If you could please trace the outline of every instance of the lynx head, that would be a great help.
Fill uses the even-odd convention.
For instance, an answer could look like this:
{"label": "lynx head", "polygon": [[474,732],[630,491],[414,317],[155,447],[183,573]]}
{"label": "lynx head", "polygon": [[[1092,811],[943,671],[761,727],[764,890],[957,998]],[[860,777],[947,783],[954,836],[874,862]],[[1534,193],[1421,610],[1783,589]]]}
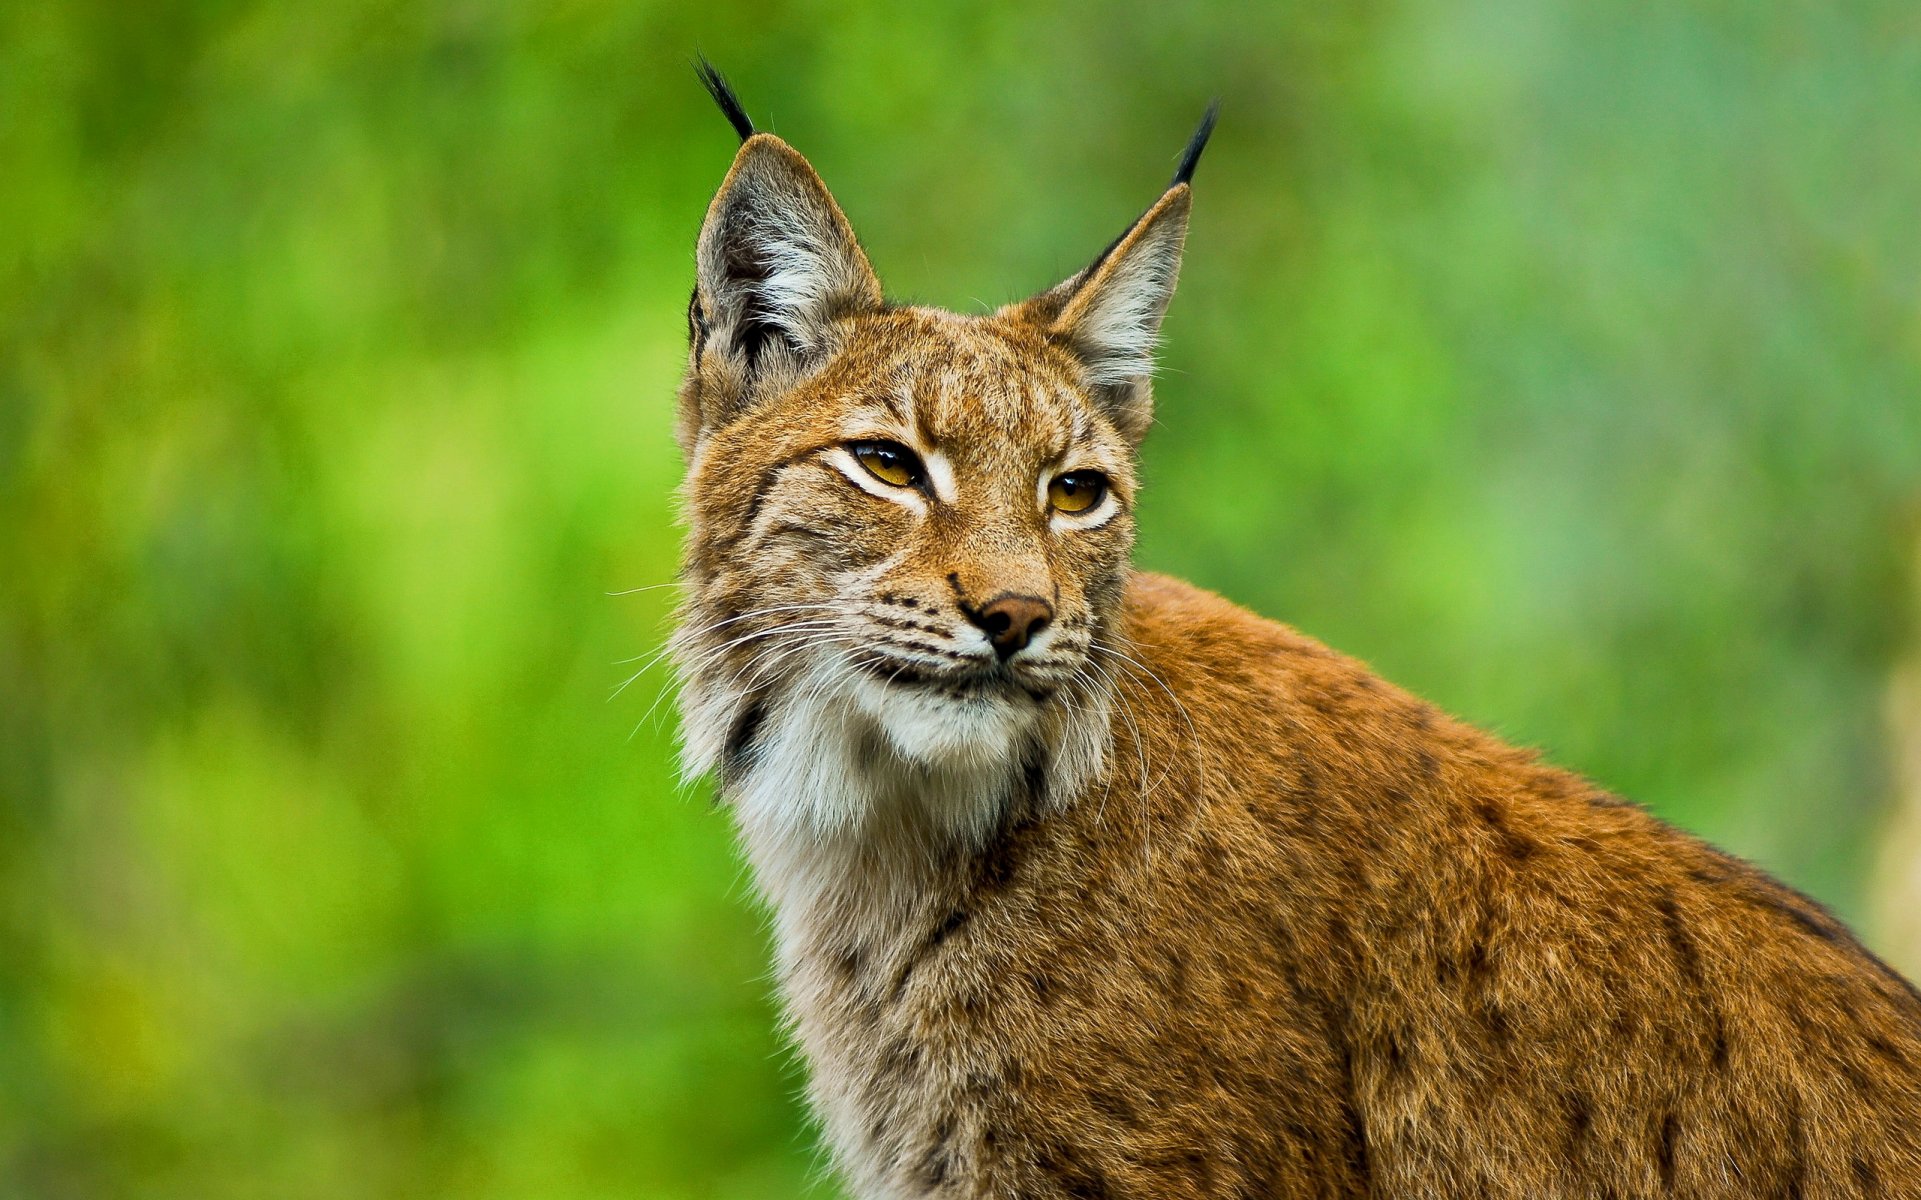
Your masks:
{"label": "lynx head", "polygon": [[[1031,299],[976,316],[890,304],[847,219],[809,163],[781,139],[755,131],[724,82],[703,64],[703,76],[743,141],[699,232],[687,375],[680,391],[677,436],[687,460],[685,605],[676,641],[689,772],[720,768],[724,790],[738,801],[749,775],[771,775],[756,791],[789,822],[846,827],[890,802],[952,805],[940,820],[977,825],[1009,787],[1043,778],[1059,794],[1099,771],[1107,753],[1109,681],[1123,660],[1116,627],[1134,532],[1137,447],[1151,420],[1151,352],[1176,280],[1190,205],[1189,177],[1213,124],[1210,110],[1164,194],[1085,270]],[[823,793],[802,775],[848,775]]]}

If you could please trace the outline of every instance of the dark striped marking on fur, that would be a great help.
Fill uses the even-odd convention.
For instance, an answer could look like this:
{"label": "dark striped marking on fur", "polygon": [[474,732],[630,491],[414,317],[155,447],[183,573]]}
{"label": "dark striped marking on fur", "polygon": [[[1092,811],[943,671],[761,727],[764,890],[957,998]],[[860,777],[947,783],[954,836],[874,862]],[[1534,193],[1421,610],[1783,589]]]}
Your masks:
{"label": "dark striped marking on fur", "polygon": [[729,733],[723,749],[723,775],[729,779],[738,778],[748,764],[748,758],[753,749],[753,741],[764,722],[767,714],[764,699],[755,699],[742,710]]}

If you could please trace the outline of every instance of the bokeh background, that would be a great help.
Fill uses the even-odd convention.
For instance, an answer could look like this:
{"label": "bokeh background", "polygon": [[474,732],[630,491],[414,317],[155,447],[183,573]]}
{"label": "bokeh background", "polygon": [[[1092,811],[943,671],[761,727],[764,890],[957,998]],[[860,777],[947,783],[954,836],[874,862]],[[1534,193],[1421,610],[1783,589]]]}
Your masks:
{"label": "bokeh background", "polygon": [[697,222],[734,149],[689,67],[702,49],[731,74],[758,120],[799,145],[838,192],[894,295],[979,311],[1076,269],[1154,197],[1206,99],[1224,97],[1168,336],[1140,555],[1367,659],[1391,677],[1759,861],[1863,925],[1872,944],[1914,971],[1921,944],[1901,941],[1896,842],[1903,744],[1886,699],[1915,647],[1921,449],[1921,10],[1909,0],[1788,3],[1472,0],[1253,5],[446,3],[60,3],[0,5],[0,1197],[64,1198],[827,1197],[768,996],[761,922],[706,787],[677,788],[661,669],[608,696],[663,638],[676,552],[671,408]]}

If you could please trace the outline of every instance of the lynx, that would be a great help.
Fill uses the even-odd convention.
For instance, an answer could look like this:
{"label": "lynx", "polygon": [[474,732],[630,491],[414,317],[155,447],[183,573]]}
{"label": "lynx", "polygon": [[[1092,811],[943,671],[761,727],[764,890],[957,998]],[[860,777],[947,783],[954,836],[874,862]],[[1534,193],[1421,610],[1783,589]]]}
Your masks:
{"label": "lynx", "polygon": [[1131,569],[1139,444],[1150,426],[1152,353],[1181,261],[1195,166],[1214,123],[1210,109],[1163,194],[1093,264],[1046,292],[981,316],[889,303],[844,214],[801,154],[753,125],[718,74],[705,79],[743,143],[701,226],[676,435],[687,461],[683,612],[674,645],[687,773],[714,773],[771,916],[777,980],[832,1159],[859,1197],[1159,1198],[1166,1197],[1921,1197],[1921,996],[1811,900],[1587,782],[1454,720],[1306,637],[1184,583]]}

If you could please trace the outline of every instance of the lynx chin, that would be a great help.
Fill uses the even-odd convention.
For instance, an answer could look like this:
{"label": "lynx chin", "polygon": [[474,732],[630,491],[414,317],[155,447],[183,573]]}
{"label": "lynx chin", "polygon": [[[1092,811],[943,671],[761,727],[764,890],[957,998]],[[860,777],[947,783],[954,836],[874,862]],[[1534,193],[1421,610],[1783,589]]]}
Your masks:
{"label": "lynx chin", "polygon": [[1161,196],[1084,270],[1034,297],[982,316],[890,303],[841,209],[801,154],[753,125],[717,73],[704,78],[743,141],[701,227],[676,435],[686,458],[685,601],[675,639],[686,772],[715,775],[772,918],[778,982],[833,1161],[858,1197],[1261,1198],[1921,1197],[1921,995],[1807,897],[1582,780],[1452,719],[1312,640],[1181,582],[1132,570],[1137,449],[1151,422],[1152,351],[1176,282],[1209,112]]}

